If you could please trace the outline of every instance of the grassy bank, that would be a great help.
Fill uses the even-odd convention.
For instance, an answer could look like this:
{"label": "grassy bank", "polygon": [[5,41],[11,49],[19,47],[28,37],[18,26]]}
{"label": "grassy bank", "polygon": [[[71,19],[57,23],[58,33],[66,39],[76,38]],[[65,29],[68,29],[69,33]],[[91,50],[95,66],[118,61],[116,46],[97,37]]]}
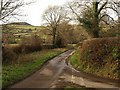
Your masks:
{"label": "grassy bank", "polygon": [[98,62],[95,66],[95,62],[90,63],[92,62],[89,60],[90,61],[81,60],[81,55],[82,55],[80,51],[81,50],[76,50],[76,51],[70,58],[70,62],[74,68],[80,71],[81,71],[97,75],[102,77],[114,79],[118,80],[119,78],[119,70],[118,63],[119,65],[118,60],[114,60],[113,61],[112,56],[109,55],[109,54],[103,58],[103,62],[101,63],[105,63],[101,66],[100,67]]}
{"label": "grassy bank", "polygon": [[73,67],[78,70],[84,70],[83,67],[84,66],[80,63],[79,59],[80,57],[80,53],[79,50],[76,50],[74,54],[71,56],[70,57],[70,62]]}
{"label": "grassy bank", "polygon": [[86,41],[83,45],[81,49],[76,50],[76,52],[70,57],[70,61],[73,66],[75,69],[89,73],[95,74],[96,75],[107,78],[116,79],[118,80],[119,78],[120,66],[119,68],[120,53],[120,49],[119,47],[120,43],[118,43],[120,39],[118,38],[106,38],[104,39],[95,39]]}
{"label": "grassy bank", "polygon": [[2,82],[3,88],[4,88],[10,85],[23,79],[29,75],[30,75],[34,72],[38,70],[45,62],[56,56],[65,51],[65,49],[54,49],[50,50],[45,50],[38,52],[36,52],[24,55],[19,56],[18,60],[17,60],[18,62],[16,64],[6,65],[3,66],[2,77]]}

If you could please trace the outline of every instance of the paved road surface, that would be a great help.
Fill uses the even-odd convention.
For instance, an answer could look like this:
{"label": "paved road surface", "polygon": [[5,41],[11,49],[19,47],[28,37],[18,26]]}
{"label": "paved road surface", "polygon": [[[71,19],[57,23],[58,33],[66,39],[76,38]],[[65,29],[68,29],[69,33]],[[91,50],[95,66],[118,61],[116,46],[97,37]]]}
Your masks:
{"label": "paved road surface", "polygon": [[58,77],[62,72],[66,65],[65,63],[65,59],[71,54],[73,50],[70,50],[56,57],[51,60],[44,66],[42,66],[44,67],[29,77],[22,81],[10,87],[13,88],[49,88],[51,83],[58,78]]}
{"label": "paved road surface", "polygon": [[65,63],[66,58],[70,56],[73,52],[73,50],[70,50],[54,58],[48,62],[39,70],[35,73],[29,77],[10,87],[11,88],[55,88],[60,86],[60,84],[64,84],[61,86],[65,86],[65,82],[71,82],[81,86],[82,87],[99,88],[112,88],[112,90],[119,90],[117,86],[110,82],[111,83],[107,82],[107,83],[103,81],[104,82],[99,81],[99,79],[97,79],[91,76],[83,74],[75,70],[69,66]]}
{"label": "paved road surface", "polygon": [[57,80],[56,80],[52,83],[51,88],[58,88],[65,87],[67,84],[67,82],[69,87],[70,84],[69,83],[77,84],[75,85],[78,87],[82,86],[80,87],[93,88],[97,88],[97,90],[120,90],[120,87],[118,87],[118,83],[116,82],[117,83],[106,81],[108,80],[99,80],[102,79],[97,77],[91,76],[90,76],[82,72],[81,73],[70,67],[66,66],[63,70],[63,71]]}

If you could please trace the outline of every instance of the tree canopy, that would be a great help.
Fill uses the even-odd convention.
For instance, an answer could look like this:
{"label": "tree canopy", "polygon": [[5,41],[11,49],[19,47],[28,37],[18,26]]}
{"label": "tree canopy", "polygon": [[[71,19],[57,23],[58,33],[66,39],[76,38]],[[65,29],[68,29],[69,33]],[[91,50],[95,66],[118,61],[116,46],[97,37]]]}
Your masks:
{"label": "tree canopy", "polygon": [[110,12],[116,16],[117,16],[118,19],[120,13],[119,12],[119,8],[120,8],[119,4],[120,4],[119,2],[115,2],[114,0],[89,0],[91,1],[86,0],[82,1],[76,0],[77,1],[72,1],[68,3],[68,8],[70,8],[70,9],[75,16],[79,23],[80,23],[85,27],[87,32],[90,34],[91,34],[92,37],[99,37],[100,25],[101,22],[104,22],[106,24],[110,24],[110,23],[115,21],[115,20],[111,14]]}

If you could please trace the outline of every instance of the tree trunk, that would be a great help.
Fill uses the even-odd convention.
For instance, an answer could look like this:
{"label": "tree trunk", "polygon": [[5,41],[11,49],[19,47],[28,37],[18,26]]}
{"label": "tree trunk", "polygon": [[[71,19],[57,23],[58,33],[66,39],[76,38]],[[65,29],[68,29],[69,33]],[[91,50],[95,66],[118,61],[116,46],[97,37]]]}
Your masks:
{"label": "tree trunk", "polygon": [[99,24],[98,18],[99,19],[97,15],[95,15],[94,18],[94,25],[93,23],[94,27],[93,30],[94,28],[93,33],[93,37],[95,38],[99,38],[99,33],[100,29]]}
{"label": "tree trunk", "polygon": [[54,48],[56,44],[56,28],[54,28],[53,31],[53,42],[52,43]]}
{"label": "tree trunk", "polygon": [[97,28],[95,28],[93,32],[93,38],[99,38],[99,29]]}
{"label": "tree trunk", "polygon": [[93,32],[93,36],[94,38],[98,38],[99,36],[99,29],[100,31],[99,24],[99,18],[98,14],[99,16],[98,11],[98,4],[100,3],[95,0],[94,4],[93,2],[94,13],[94,17],[93,21],[94,19],[93,26],[94,24]]}
{"label": "tree trunk", "polygon": [[53,46],[55,46],[55,33],[53,36]]}

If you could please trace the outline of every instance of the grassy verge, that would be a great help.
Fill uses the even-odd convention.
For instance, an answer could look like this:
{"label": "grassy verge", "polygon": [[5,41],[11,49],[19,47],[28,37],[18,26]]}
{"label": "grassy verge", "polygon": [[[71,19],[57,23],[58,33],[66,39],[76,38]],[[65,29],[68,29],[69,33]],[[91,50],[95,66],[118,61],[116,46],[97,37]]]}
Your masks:
{"label": "grassy verge", "polygon": [[73,67],[78,70],[81,71],[93,74],[106,78],[115,79],[117,79],[118,81],[119,77],[118,78],[119,74],[117,67],[118,69],[118,66],[117,66],[115,61],[110,60],[109,58],[105,58],[104,62],[106,62],[106,64],[102,67],[98,67],[96,64],[96,66],[89,64],[89,62],[84,61],[80,60],[80,52],[81,51],[77,50],[76,51],[70,58],[70,62]]}
{"label": "grassy verge", "polygon": [[85,71],[87,69],[85,64],[82,64],[84,63],[80,61],[80,51],[78,50],[76,50],[74,54],[71,56],[70,57],[70,62],[72,66],[76,69],[81,71]]}
{"label": "grassy verge", "polygon": [[80,65],[81,67],[79,59],[80,55],[80,53],[81,52],[77,51],[70,57],[70,62],[73,66],[74,68],[78,69],[79,67]]}
{"label": "grassy verge", "polygon": [[65,51],[65,49],[54,49],[52,50],[44,50],[39,52],[35,52],[30,54],[20,56],[18,59],[18,63],[16,64],[9,65],[5,65],[3,66],[2,75],[2,82],[3,88],[4,88],[16,82],[18,82],[18,81],[23,79],[37,70],[47,61],[56,56]]}

